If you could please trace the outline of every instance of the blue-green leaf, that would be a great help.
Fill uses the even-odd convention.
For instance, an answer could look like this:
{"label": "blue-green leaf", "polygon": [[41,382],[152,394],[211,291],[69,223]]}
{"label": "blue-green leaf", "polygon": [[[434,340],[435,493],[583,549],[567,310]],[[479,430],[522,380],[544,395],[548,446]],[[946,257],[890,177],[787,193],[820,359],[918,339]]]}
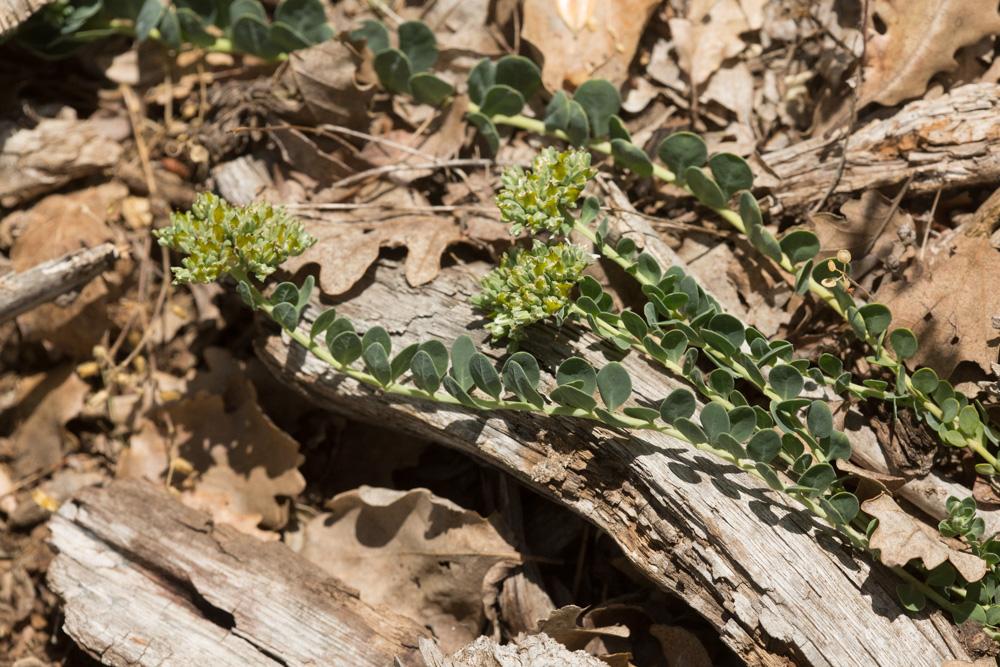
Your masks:
{"label": "blue-green leaf", "polygon": [[398,28],[399,48],[407,57],[413,73],[425,71],[437,61],[438,53],[435,36],[427,25],[419,21],[408,21],[401,24]]}
{"label": "blue-green leaf", "polygon": [[711,208],[719,209],[725,207],[726,203],[726,199],[722,191],[716,183],[704,173],[703,169],[696,167],[688,167],[684,174],[685,179],[692,192],[701,203]]}
{"label": "blue-green leaf", "polygon": [[707,145],[698,135],[688,132],[677,132],[669,136],[660,143],[657,152],[660,158],[676,176],[679,182],[683,184],[686,172],[689,167],[700,167],[706,164],[708,156]]}
{"label": "blue-green leaf", "polygon": [[389,48],[378,53],[374,60],[374,68],[383,86],[389,91],[395,93],[410,93],[409,83],[413,71],[408,58],[404,53],[396,49]]}
{"label": "blue-green leaf", "polygon": [[526,57],[515,55],[505,55],[496,63],[494,79],[495,83],[508,86],[516,90],[522,95],[524,100],[528,100],[540,89],[542,84],[541,73],[537,65]]}
{"label": "blue-green leaf", "polygon": [[748,164],[743,158],[731,153],[720,153],[712,156],[709,162],[709,167],[712,172],[715,181],[722,191],[725,199],[729,199],[732,195],[741,190],[749,190],[753,183],[753,174]]}
{"label": "blue-green leaf", "polygon": [[619,362],[610,362],[597,373],[597,385],[599,393],[608,410],[615,410],[627,400],[632,391],[631,379],[628,373]]}
{"label": "blue-green leaf", "polygon": [[609,119],[618,113],[621,103],[617,88],[607,80],[596,79],[586,81],[577,88],[573,98],[585,111],[594,137],[605,137],[609,132]]}
{"label": "blue-green leaf", "polygon": [[480,108],[481,113],[488,117],[499,115],[510,116],[519,114],[525,103],[523,96],[516,90],[508,85],[496,84],[487,90]]}
{"label": "blue-green leaf", "polygon": [[389,33],[385,26],[379,21],[369,19],[364,21],[360,27],[352,31],[349,36],[351,40],[356,41],[365,40],[369,49],[375,54],[379,53],[390,48]]}

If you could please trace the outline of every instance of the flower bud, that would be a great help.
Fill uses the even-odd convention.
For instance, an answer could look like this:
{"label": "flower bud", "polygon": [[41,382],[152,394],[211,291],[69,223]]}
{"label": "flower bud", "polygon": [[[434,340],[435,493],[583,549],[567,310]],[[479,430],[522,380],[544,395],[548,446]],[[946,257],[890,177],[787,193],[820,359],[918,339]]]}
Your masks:
{"label": "flower bud", "polygon": [[495,198],[503,220],[512,223],[511,231],[515,236],[526,230],[533,235],[543,233],[566,235],[572,227],[573,221],[569,212],[575,206],[594,171],[590,166],[590,154],[584,150],[569,150],[561,153],[550,147],[543,150],[534,160],[530,172],[518,167],[512,167],[506,170],[501,178],[503,187]]}

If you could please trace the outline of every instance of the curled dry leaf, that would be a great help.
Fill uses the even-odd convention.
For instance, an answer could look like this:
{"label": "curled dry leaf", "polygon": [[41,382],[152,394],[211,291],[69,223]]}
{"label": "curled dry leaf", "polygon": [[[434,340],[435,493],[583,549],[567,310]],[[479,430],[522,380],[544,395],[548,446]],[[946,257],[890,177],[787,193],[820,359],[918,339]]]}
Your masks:
{"label": "curled dry leaf", "polygon": [[997,288],[995,277],[1000,275],[1000,252],[993,248],[986,238],[960,236],[950,256],[939,257],[935,264],[910,281],[900,281],[886,285],[878,291],[876,298],[889,306],[893,314],[893,327],[911,327],[920,342],[916,356],[911,360],[913,364],[932,367],[941,377],[949,377],[960,362],[969,361],[976,363],[987,373],[991,372],[991,364],[996,363],[1000,338],[990,319],[1000,312],[1000,292]]}
{"label": "curled dry leaf", "polygon": [[855,259],[853,270],[855,276],[863,275],[890,256],[900,243],[899,236],[900,231],[915,230],[914,220],[907,212],[898,207],[894,210],[890,200],[875,190],[868,190],[859,198],[850,200],[842,205],[840,216],[830,213],[817,213],[810,216],[810,221],[819,239],[822,250],[819,258],[833,257],[839,250],[847,249]]}
{"label": "curled dry leaf", "polygon": [[553,611],[548,618],[540,621],[538,625],[538,631],[547,634],[571,650],[583,649],[594,637],[608,637],[627,638],[630,634],[629,628],[623,625],[612,625],[600,627],[587,627],[587,617],[589,612],[585,612],[582,608],[574,605],[569,605]]}
{"label": "curled dry leaf", "polygon": [[317,516],[304,525],[300,539],[300,553],[359,591],[362,600],[375,605],[390,605],[404,615],[430,627],[445,650],[452,651],[471,641],[478,635],[485,616],[483,599],[496,593],[490,590],[499,570],[506,570],[521,559],[490,521],[424,489],[401,491],[363,486],[358,489],[340,494],[327,503],[329,512]]}
{"label": "curled dry leaf", "polygon": [[369,104],[374,88],[362,89],[356,84],[355,74],[360,62],[357,52],[335,38],[306,49],[296,51],[290,55],[290,72],[298,91],[316,123],[326,123],[353,127],[366,125]]}
{"label": "curled dry leaf", "polygon": [[129,125],[125,119],[93,119],[81,121],[74,118],[43,119],[33,129],[21,129],[13,122],[0,122],[0,206],[11,207],[58,188],[76,179],[96,174],[118,162],[123,152],[122,142],[129,134]]}
{"label": "curled dry leaf", "polygon": [[[14,270],[23,271],[43,262],[83,248],[94,247],[105,242],[117,242],[120,233],[107,223],[116,213],[128,193],[124,185],[113,182],[64,195],[52,195],[43,199],[30,209],[14,212],[0,222],[0,227],[15,236],[10,255]],[[132,262],[126,258],[119,261],[114,272],[108,272],[90,282],[79,291],[38,307],[18,317],[17,322],[27,340],[44,340],[60,350],[78,358],[87,356],[111,323],[108,305],[121,291],[122,284],[132,268]]]}
{"label": "curled dry leaf", "polygon": [[911,516],[899,507],[890,495],[882,494],[861,504],[861,509],[880,521],[870,540],[871,549],[879,549],[881,562],[888,566],[903,566],[913,559],[920,559],[928,571],[948,560],[967,582],[975,582],[982,578],[988,569],[985,561],[975,555],[961,551],[952,546],[933,528]]}
{"label": "curled dry leaf", "polygon": [[746,15],[738,0],[695,0],[689,4],[685,17],[669,19],[669,24],[681,68],[687,73],[692,84],[696,87],[706,82],[720,67],[725,59],[733,57],[742,52],[746,45],[738,36],[751,28]]}
{"label": "curled dry leaf", "polygon": [[524,24],[521,35],[542,54],[544,61],[542,72],[543,84],[550,90],[561,90],[566,82],[575,87],[589,79],[604,78],[619,86],[625,81],[628,69],[644,27],[658,4],[657,0],[617,0],[613,2],[590,0],[525,0],[523,8]]}
{"label": "curled dry leaf", "polygon": [[463,51],[476,54],[481,57],[494,57],[503,54],[502,45],[497,42],[496,34],[491,28],[490,8],[494,3],[490,0],[440,0],[421,7],[419,16],[433,31],[442,50]]}
{"label": "curled dry leaf", "polygon": [[449,246],[464,239],[462,232],[451,218],[423,215],[398,216],[392,219],[366,223],[349,216],[329,216],[321,222],[306,222],[307,231],[317,239],[317,243],[301,255],[287,261],[284,268],[293,273],[311,264],[320,266],[318,285],[326,296],[341,295],[351,289],[365,274],[371,264],[375,262],[382,247],[405,247],[408,251],[405,263],[406,281],[412,286],[423,285],[433,280],[440,270],[441,256]]}
{"label": "curled dry leaf", "polygon": [[[863,86],[859,92],[859,107],[871,102],[892,105],[923,94],[931,77],[939,72],[958,68],[954,55],[959,48],[973,44],[986,36],[1000,32],[1000,15],[996,3],[964,0],[875,0],[871,3]],[[880,32],[875,21],[880,21],[884,29]]]}

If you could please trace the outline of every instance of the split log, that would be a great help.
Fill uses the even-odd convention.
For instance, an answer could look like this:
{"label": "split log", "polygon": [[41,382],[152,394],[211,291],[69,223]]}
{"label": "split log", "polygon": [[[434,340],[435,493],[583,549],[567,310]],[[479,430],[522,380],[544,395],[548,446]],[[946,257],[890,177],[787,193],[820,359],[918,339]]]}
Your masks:
{"label": "split log", "polygon": [[[486,413],[456,409],[383,395],[333,372],[321,362],[275,333],[258,339],[258,354],[278,377],[320,405],[355,418],[406,431],[466,452],[518,478],[526,485],[574,511],[613,537],[634,566],[661,588],[680,597],[712,624],[732,649],[751,665],[938,666],[945,660],[968,658],[951,623],[935,611],[914,619],[901,610],[895,599],[896,578],[882,567],[853,555],[830,530],[746,474],[662,433],[621,434],[584,421],[561,418],[544,419],[525,413]],[[433,337],[449,340],[466,333],[483,338],[468,300],[488,265],[474,262],[445,269],[434,283],[417,289],[408,286],[397,265],[383,259],[374,268],[364,290],[336,307],[363,329],[379,323],[394,335],[399,345]],[[539,326],[524,347],[538,356],[545,370],[574,353],[599,366],[616,353],[570,324],[561,335]],[[660,400],[678,384],[633,354],[622,360],[632,377],[639,402]],[[498,358],[503,349],[484,348]],[[319,311],[310,307],[306,319]]]}
{"label": "split log", "polygon": [[95,247],[76,251],[38,265],[20,273],[11,273],[0,277],[0,322],[4,322],[67,293],[81,288],[102,273],[111,268],[120,255],[113,244],[106,243]]}
{"label": "split log", "polygon": [[796,212],[816,202],[837,181],[834,193],[850,193],[899,184],[911,178],[909,193],[932,193],[940,189],[962,188],[997,181],[1000,177],[1000,129],[996,121],[1000,110],[1000,85],[988,83],[962,85],[935,99],[913,101],[888,118],[874,120],[856,130],[850,137],[843,175],[836,181],[844,142],[842,134],[832,138],[820,137],[764,154],[761,159],[767,170],[758,170],[758,185],[772,189],[775,198],[784,209]]}
{"label": "split log", "polygon": [[30,17],[33,13],[51,2],[53,0],[0,0],[0,37],[11,31]]}
{"label": "split log", "polygon": [[368,605],[354,591],[278,542],[265,543],[225,525],[213,525],[209,515],[186,507],[150,482],[118,481],[104,489],[89,488],[61,508],[51,521],[52,544],[59,553],[49,568],[49,585],[64,599],[64,629],[82,649],[108,666],[211,665],[218,667],[265,667],[319,665],[335,667],[386,666],[398,658],[403,665],[421,666],[416,643],[428,634],[421,626],[387,608]]}

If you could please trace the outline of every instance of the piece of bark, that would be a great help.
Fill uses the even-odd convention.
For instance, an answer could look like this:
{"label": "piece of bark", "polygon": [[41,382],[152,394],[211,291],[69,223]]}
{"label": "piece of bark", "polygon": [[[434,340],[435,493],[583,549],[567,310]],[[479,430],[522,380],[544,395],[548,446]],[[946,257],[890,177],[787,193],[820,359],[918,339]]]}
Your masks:
{"label": "piece of bark", "polygon": [[365,604],[353,590],[277,542],[263,543],[226,525],[213,525],[209,515],[181,505],[164,490],[146,481],[118,481],[103,489],[87,489],[62,507],[51,521],[52,545],[59,551],[49,570],[49,585],[64,600],[64,629],[85,652],[111,666],[210,665],[217,667],[321,665],[343,667],[390,665],[396,657],[405,665],[420,665],[415,643],[427,633],[422,627],[388,609]]}
{"label": "piece of bark", "polygon": [[[936,612],[920,618],[909,618],[896,604],[894,576],[866,559],[858,559],[806,512],[767,490],[761,482],[664,434],[649,432],[622,435],[582,420],[539,417],[524,413],[466,411],[385,396],[334,372],[296,345],[290,346],[277,333],[257,340],[258,354],[279,378],[326,408],[441,442],[492,464],[595,524],[614,538],[630,561],[660,587],[682,598],[718,630],[723,640],[750,665],[777,665],[939,665],[942,660],[966,655],[951,624]],[[468,300],[488,266],[477,262],[446,268],[432,284],[416,289],[408,286],[397,266],[383,260],[370,275],[370,285],[356,297],[337,305],[338,313],[353,319],[361,331],[377,323],[393,334],[399,346],[433,337],[449,341],[464,333],[484,339]],[[550,373],[557,362],[577,353],[595,365],[604,365],[607,348],[571,325],[560,334],[538,326],[524,344]],[[659,401],[678,384],[632,354],[622,361],[631,376],[638,401]],[[484,352],[499,357],[504,350],[485,347]],[[316,308],[308,308],[305,319],[316,316]]]}
{"label": "piece of bark", "polygon": [[69,292],[77,290],[105,271],[112,268],[119,255],[115,246],[109,242],[98,246],[66,254],[59,258],[44,262],[28,270],[0,276],[0,322],[6,321]]}
{"label": "piece of bark", "polygon": [[0,0],[0,36],[1,36],[12,30],[29,18],[33,13],[51,2],[53,0]]}
{"label": "piece of bark", "polygon": [[[912,178],[907,189],[910,194],[935,192],[939,189],[961,188],[997,181],[1000,176],[1000,132],[996,120],[1000,111],[1000,84],[976,83],[959,87],[938,98],[911,102],[889,118],[874,120],[856,130],[850,137],[846,164],[833,193],[849,193],[899,184]],[[797,212],[821,199],[836,179],[844,142],[841,134],[834,138],[820,137],[764,154],[761,159],[768,169],[758,170],[756,184],[771,189],[776,200],[786,211]]]}
{"label": "piece of bark", "polygon": [[607,663],[583,651],[571,651],[544,633],[532,635],[519,635],[509,644],[499,645],[488,637],[483,636],[478,638],[472,643],[450,656],[445,656],[437,646],[430,640],[423,639],[419,641],[421,654],[427,667],[606,667]]}

